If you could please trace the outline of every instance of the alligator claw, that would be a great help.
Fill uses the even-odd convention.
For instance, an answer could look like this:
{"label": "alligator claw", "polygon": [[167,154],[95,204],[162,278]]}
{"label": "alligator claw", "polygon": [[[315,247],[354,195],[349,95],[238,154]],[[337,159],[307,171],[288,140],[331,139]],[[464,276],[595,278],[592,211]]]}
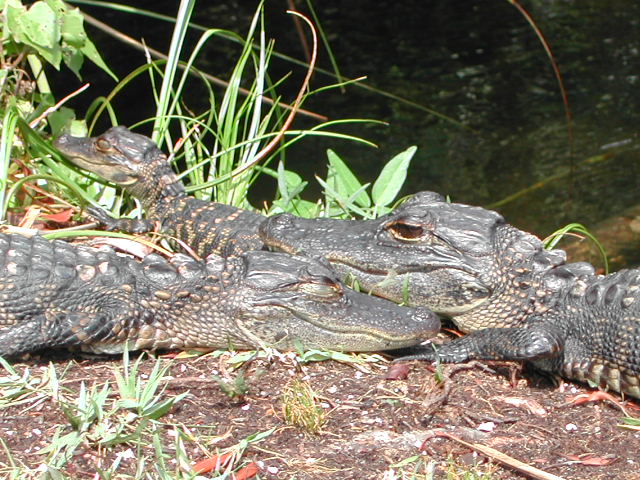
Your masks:
{"label": "alligator claw", "polygon": [[434,362],[438,360],[438,353],[436,348],[434,344],[428,343],[429,344],[421,345],[417,346],[410,349],[411,353],[395,359],[394,358],[393,363],[397,363],[410,361],[415,360],[422,360],[427,361]]}
{"label": "alligator claw", "polygon": [[117,220],[108,214],[107,211],[99,207],[89,206],[85,210],[91,218],[95,220],[103,226],[108,230],[115,230],[117,227]]}

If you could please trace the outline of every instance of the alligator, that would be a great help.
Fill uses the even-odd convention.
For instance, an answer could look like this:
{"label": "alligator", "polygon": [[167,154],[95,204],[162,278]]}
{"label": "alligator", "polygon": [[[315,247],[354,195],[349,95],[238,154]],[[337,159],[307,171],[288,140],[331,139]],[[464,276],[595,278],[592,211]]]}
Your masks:
{"label": "alligator", "polygon": [[258,227],[265,217],[257,213],[224,204],[197,199],[187,194],[183,185],[171,167],[167,156],[158,148],[157,144],[147,137],[133,132],[122,126],[117,126],[96,137],[75,137],[65,134],[54,140],[53,144],[69,161],[118,185],[141,201],[145,214],[145,219],[111,218],[103,209],[89,208],[88,212],[109,230],[119,230],[132,233],[150,232],[159,224],[161,230],[185,243],[199,255],[203,257],[213,253],[226,257],[262,248],[263,244],[258,235]]}
{"label": "alligator", "polygon": [[442,195],[421,191],[391,213],[376,220],[358,221],[323,219],[309,220],[283,214],[269,218],[261,227],[262,238],[271,248],[300,255],[326,258],[340,275],[354,277],[361,288],[399,302],[426,306],[451,319],[460,330],[470,334],[439,346],[425,344],[412,358],[458,363],[474,359],[528,361],[541,370],[561,375],[568,379],[592,383],[640,399],[640,269],[624,270],[605,276],[595,275],[593,267],[586,262],[568,263],[563,250],[545,250],[539,239],[508,224],[498,213],[478,207],[446,202]]}
{"label": "alligator", "polygon": [[140,261],[111,250],[107,251],[60,241],[49,241],[39,236],[27,237],[15,234],[0,234],[0,356],[11,357],[47,348],[67,348],[99,353],[117,353],[127,349],[209,349],[274,347],[279,349],[314,348],[350,351],[378,351],[414,345],[435,334],[440,328],[439,318],[425,308],[401,307],[382,299],[353,291],[340,283],[328,267],[312,259],[265,251],[254,251],[228,258],[212,255],[202,262],[179,253],[169,259],[153,253]]}

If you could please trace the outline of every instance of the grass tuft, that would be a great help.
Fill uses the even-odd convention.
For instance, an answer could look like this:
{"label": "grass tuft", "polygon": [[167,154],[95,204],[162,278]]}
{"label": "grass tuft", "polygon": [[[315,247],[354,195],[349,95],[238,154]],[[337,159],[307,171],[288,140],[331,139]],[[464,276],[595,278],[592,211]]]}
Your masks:
{"label": "grass tuft", "polygon": [[297,427],[310,434],[318,434],[326,421],[324,410],[320,405],[316,394],[311,387],[308,382],[297,379],[293,379],[284,389],[282,395],[282,410],[285,422],[290,425]]}

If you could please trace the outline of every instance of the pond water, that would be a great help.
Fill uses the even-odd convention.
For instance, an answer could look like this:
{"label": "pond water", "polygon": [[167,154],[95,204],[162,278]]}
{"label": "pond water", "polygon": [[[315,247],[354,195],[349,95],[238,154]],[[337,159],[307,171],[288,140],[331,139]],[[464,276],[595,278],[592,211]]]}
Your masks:
{"label": "pond water", "polygon": [[[522,14],[508,1],[485,0],[456,2],[448,0],[387,2],[323,0],[315,3],[322,27],[326,33],[342,73],[347,79],[367,75],[366,85],[402,98],[404,102],[360,87],[328,91],[310,99],[305,108],[333,118],[372,118],[388,122],[388,126],[362,125],[342,129],[376,142],[377,150],[342,141],[310,139],[301,142],[287,154],[287,167],[303,174],[315,185],[314,173],[324,176],[325,150],[330,147],[349,163],[363,180],[371,181],[387,159],[410,145],[418,146],[404,193],[433,189],[458,201],[497,208],[513,224],[542,236],[573,220],[590,226],[640,202],[640,166],[638,148],[640,65],[640,2],[587,0],[530,0],[524,4],[549,43],[562,74],[573,119],[569,126],[557,80],[542,44]],[[201,1],[194,20],[198,23],[244,32],[255,7],[254,2],[225,2],[223,6]],[[284,2],[267,2],[267,33],[276,40],[275,49],[302,60],[304,55],[290,16],[284,14]],[[113,22],[132,36],[144,35],[151,45],[161,49],[169,43],[169,26],[160,23],[138,24],[114,15]],[[212,74],[223,76],[237,56],[237,47],[218,39],[203,58]],[[282,91],[289,99],[297,89],[304,71],[274,58],[271,71],[274,78],[294,70]],[[132,67],[127,66],[120,46],[106,56],[110,64],[126,74]],[[121,112],[121,122],[129,124],[149,114],[133,99],[131,118]],[[148,8],[174,14],[175,2],[148,2]],[[332,78],[318,73],[313,80],[313,88],[334,82]],[[321,67],[331,69],[325,50],[320,58]],[[255,190],[253,200],[257,205],[264,190]],[[92,13],[104,18],[104,10],[92,9]],[[309,121],[300,119],[295,126],[312,125]],[[317,186],[308,193],[311,198],[320,191]]]}

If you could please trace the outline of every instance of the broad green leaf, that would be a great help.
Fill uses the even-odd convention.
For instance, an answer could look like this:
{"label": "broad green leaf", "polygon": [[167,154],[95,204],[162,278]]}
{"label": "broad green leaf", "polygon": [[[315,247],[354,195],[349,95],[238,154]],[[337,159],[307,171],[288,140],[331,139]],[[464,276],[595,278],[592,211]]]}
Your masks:
{"label": "broad green leaf", "polygon": [[6,9],[6,25],[11,36],[15,42],[24,43],[25,39],[24,29],[22,19],[23,16],[26,12],[26,8],[17,2],[11,1]]}
{"label": "broad green leaf", "polygon": [[84,62],[84,56],[79,50],[74,47],[68,45],[62,48],[62,55],[65,65],[81,80],[80,70]]}
{"label": "broad green leaf", "polygon": [[56,137],[62,134],[65,127],[71,124],[71,123],[75,118],[75,111],[67,107],[62,107],[56,111],[51,113],[48,117],[48,120],[50,124],[53,136]]}
{"label": "broad green leaf", "polygon": [[277,168],[277,175],[278,187],[280,194],[283,198],[288,200],[297,195],[304,189],[308,182],[303,181],[302,177],[296,173],[285,169],[284,164],[280,161]]}
{"label": "broad green leaf", "polygon": [[103,60],[92,42],[88,38],[84,45],[81,49],[81,52],[100,68],[107,73],[116,81],[118,81],[118,77],[113,73]]}
{"label": "broad green leaf", "polygon": [[[343,160],[332,150],[328,148],[327,155],[332,172],[333,188],[343,197],[348,198],[358,191],[362,189],[362,185]],[[366,191],[362,190],[353,200],[360,206],[366,208],[371,206],[371,201]],[[326,180],[330,181],[329,174]]]}
{"label": "broad green leaf", "polygon": [[22,23],[25,33],[34,44],[49,49],[53,49],[58,46],[60,38],[60,31],[55,12],[44,2],[35,2],[22,17]]}
{"label": "broad green leaf", "polygon": [[79,10],[77,8],[68,11],[63,15],[62,20],[61,32],[62,38],[66,43],[78,49],[82,48],[88,40],[87,34],[85,33],[83,25],[83,18]]}
{"label": "broad green leaf", "polygon": [[379,207],[389,205],[396,197],[405,181],[410,162],[417,149],[417,146],[413,146],[395,156],[385,165],[372,188],[372,198],[375,205]]}

